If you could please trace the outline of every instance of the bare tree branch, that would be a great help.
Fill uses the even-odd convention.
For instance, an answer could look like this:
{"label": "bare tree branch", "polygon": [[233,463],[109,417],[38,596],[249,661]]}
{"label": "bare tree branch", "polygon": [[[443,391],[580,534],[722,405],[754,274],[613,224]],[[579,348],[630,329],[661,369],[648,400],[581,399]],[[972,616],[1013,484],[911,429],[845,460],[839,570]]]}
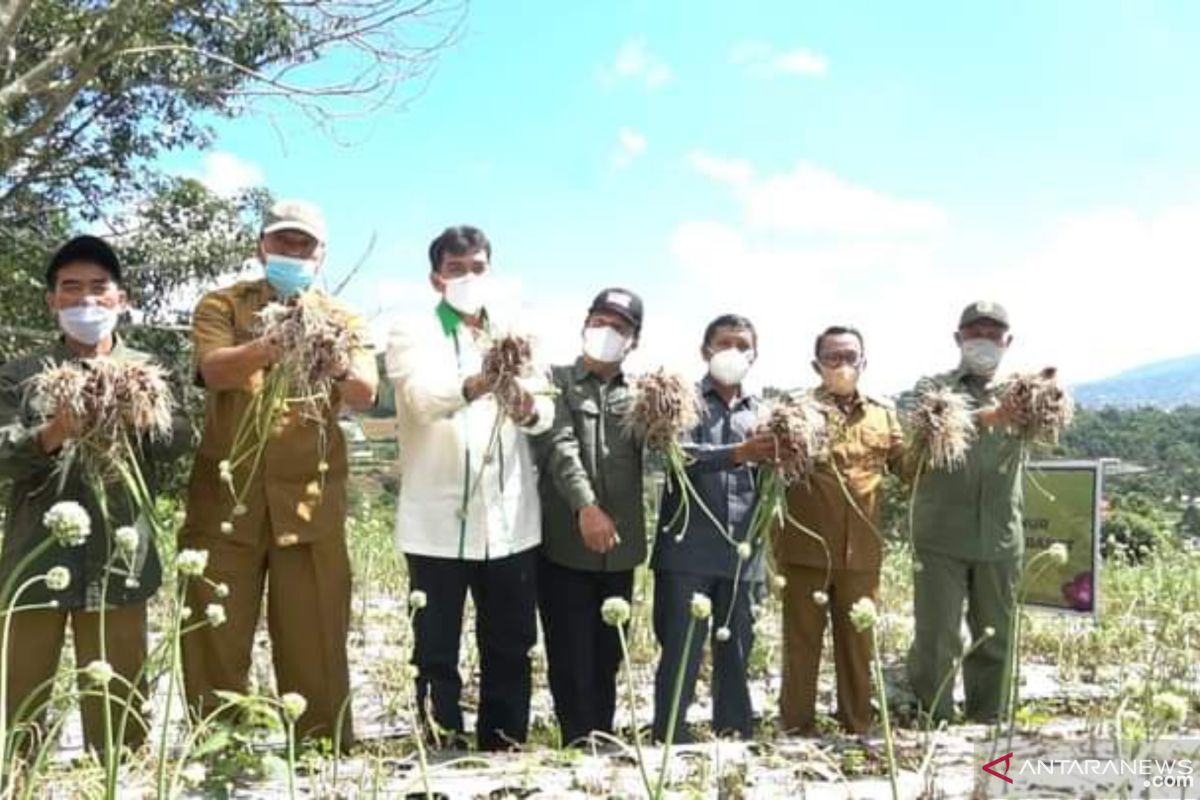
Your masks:
{"label": "bare tree branch", "polygon": [[[7,169],[20,152],[33,141],[49,132],[83,89],[97,76],[105,63],[111,58],[115,41],[119,41],[124,31],[124,27],[137,5],[133,0],[117,0],[95,28],[95,38],[103,42],[107,39],[108,48],[98,46],[95,51],[79,64],[75,76],[69,81],[55,87],[45,86],[42,90],[53,88],[53,99],[47,103],[40,117],[20,132],[6,136],[4,140],[0,140],[0,168]],[[47,59],[57,59],[49,69],[58,69],[67,65],[82,53],[82,44],[76,43],[56,50],[57,56],[52,53]],[[4,108],[3,90],[0,90],[0,109]],[[42,70],[40,64],[34,71]]]}
{"label": "bare tree branch", "polygon": [[[54,211],[81,212],[90,219],[103,216],[102,204],[127,205],[143,190],[157,154],[182,147],[205,147],[211,129],[204,120],[252,111],[274,114],[279,107],[261,100],[283,99],[335,138],[334,121],[371,113],[396,101],[399,87],[405,86],[401,104],[433,74],[436,56],[458,38],[467,12],[467,0],[97,0],[0,0],[0,220],[7,225]],[[332,60],[335,70],[320,66]]]}
{"label": "bare tree branch", "polygon": [[0,53],[6,52],[11,46],[25,19],[33,5],[33,0],[8,0],[0,4]]}
{"label": "bare tree branch", "polygon": [[64,42],[51,52],[38,64],[0,89],[0,108],[18,99],[40,93],[47,89],[59,70],[76,60],[82,51],[82,45],[77,42]]}
{"label": "bare tree branch", "polygon": [[374,249],[377,241],[377,232],[373,230],[371,236],[365,251],[343,279],[337,285],[332,294],[338,297],[345,288],[366,263]]}

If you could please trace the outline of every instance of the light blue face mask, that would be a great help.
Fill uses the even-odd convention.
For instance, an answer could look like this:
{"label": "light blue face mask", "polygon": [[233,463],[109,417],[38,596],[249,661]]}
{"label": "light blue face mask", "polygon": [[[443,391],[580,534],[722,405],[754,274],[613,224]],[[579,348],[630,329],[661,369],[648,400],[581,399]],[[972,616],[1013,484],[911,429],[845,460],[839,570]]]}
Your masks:
{"label": "light blue face mask", "polygon": [[317,266],[314,260],[296,258],[274,254],[267,254],[265,268],[268,282],[281,297],[291,297],[309,288],[314,280]]}

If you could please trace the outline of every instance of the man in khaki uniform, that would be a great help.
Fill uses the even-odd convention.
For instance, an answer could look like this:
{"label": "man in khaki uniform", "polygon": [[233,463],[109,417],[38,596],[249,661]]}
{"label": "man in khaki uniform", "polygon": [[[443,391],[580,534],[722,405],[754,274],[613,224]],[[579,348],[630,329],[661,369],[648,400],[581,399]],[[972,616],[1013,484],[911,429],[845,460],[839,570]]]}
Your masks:
{"label": "man in khaki uniform", "polygon": [[902,433],[895,410],[888,404],[861,393],[856,386],[865,364],[862,335],[853,328],[831,327],[817,338],[814,367],[823,381],[812,395],[825,412],[830,431],[832,461],[820,464],[808,483],[792,486],[788,498],[791,517],[824,540],[824,544],[790,525],[777,537],[776,558],[786,580],[784,592],[784,662],[781,707],[784,729],[808,735],[814,732],[815,702],[821,649],[828,616],[832,618],[837,684],[837,718],[849,733],[866,734],[871,722],[870,632],[857,632],[849,621],[849,608],[863,596],[875,599],[882,561],[882,542],[877,530],[883,479],[888,471],[899,471],[903,455]]}
{"label": "man in khaki uniform", "polygon": [[[207,579],[228,586],[227,624],[196,630],[183,638],[185,682],[190,704],[202,713],[218,705],[214,690],[244,691],[265,582],[269,585],[267,611],[278,692],[299,692],[309,703],[297,725],[300,736],[333,737],[340,718],[341,745],[349,745],[352,733],[346,643],[350,613],[350,571],[344,531],[348,466],[345,440],[335,417],[342,404],[359,411],[373,405],[378,375],[373,355],[365,348],[355,354],[351,365],[335,388],[328,417],[319,423],[291,413],[271,432],[259,467],[253,475],[243,513],[233,515],[233,532],[222,532],[222,523],[230,519],[233,502],[230,489],[221,481],[219,463],[230,456],[234,433],[252,396],[279,355],[276,343],[256,336],[253,317],[266,305],[308,291],[325,253],[325,225],[319,210],[305,202],[287,201],[276,204],[267,215],[259,245],[259,258],[265,264],[266,279],[242,282],[202,297],[192,321],[198,381],[207,391],[204,433],[191,476],[187,517],[180,546],[208,550]],[[188,606],[201,610],[218,595],[205,580],[188,582]],[[249,465],[234,471],[235,487],[245,486]],[[318,467],[323,460],[327,466],[322,489]]]}

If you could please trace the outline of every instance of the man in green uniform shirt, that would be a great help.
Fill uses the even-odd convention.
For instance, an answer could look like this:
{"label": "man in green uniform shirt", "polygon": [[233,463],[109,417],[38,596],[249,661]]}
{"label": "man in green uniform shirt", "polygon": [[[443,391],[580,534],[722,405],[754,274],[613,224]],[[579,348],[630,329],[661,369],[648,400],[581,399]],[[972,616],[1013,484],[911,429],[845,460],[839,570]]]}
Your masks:
{"label": "man in green uniform shirt", "polygon": [[[30,381],[45,369],[78,360],[148,361],[151,356],[128,347],[114,328],[127,300],[121,285],[121,264],[111,246],[95,236],[80,236],[69,241],[51,258],[46,277],[48,303],[62,335],[54,342],[0,368],[0,475],[11,482],[0,555],[0,587],[28,584],[17,600],[22,609],[12,614],[7,644],[7,723],[32,725],[37,741],[69,624],[72,630],[76,663],[81,669],[104,658],[118,677],[109,684],[114,727],[123,716],[125,699],[133,694],[123,743],[136,748],[142,741],[149,721],[140,716],[145,687],[140,675],[147,651],[147,602],[161,584],[161,567],[150,527],[136,523],[140,512],[124,490],[114,484],[103,504],[79,467],[59,458],[80,436],[79,424],[66,409],[44,408],[30,390]],[[56,503],[76,502],[87,514],[91,533],[78,548],[55,544],[30,563],[21,563],[50,536],[43,517]],[[174,414],[170,441],[138,444],[140,468],[153,492],[157,468],[181,453],[190,442],[191,428],[184,413]],[[84,736],[87,747],[101,751],[106,744],[104,700],[95,692],[81,700]],[[109,567],[115,530],[130,527],[139,535],[131,556]],[[32,580],[54,568],[65,568],[70,574],[68,584],[56,586],[52,580]],[[81,689],[92,688],[81,674]]]}
{"label": "man in green uniform shirt", "polygon": [[909,676],[920,703],[937,720],[952,716],[952,677],[963,651],[961,632],[964,600],[973,644],[962,662],[968,719],[990,723],[1002,713],[1016,587],[1023,553],[1022,443],[1005,428],[1008,421],[997,406],[1002,386],[994,377],[1011,340],[1008,313],[998,303],[976,302],[963,311],[955,338],[961,351],[960,365],[950,372],[922,379],[904,401],[906,408],[926,390],[948,388],[964,396],[974,413],[977,433],[963,465],[952,471],[917,468],[913,516],[915,637],[909,657]]}
{"label": "man in green uniform shirt", "polygon": [[617,631],[601,619],[601,606],[608,597],[632,598],[634,569],[644,561],[647,552],[642,475],[642,444],[631,433],[627,422],[633,399],[621,365],[636,345],[644,317],[641,299],[624,289],[606,289],[595,298],[586,317],[582,335],[582,354],[573,364],[553,367],[552,374],[557,394],[554,426],[536,441],[543,470],[540,481],[543,533],[542,558],[538,568],[539,604],[547,652],[550,685],[563,744],[577,743],[595,731],[611,734],[616,700],[616,679],[622,657]]}

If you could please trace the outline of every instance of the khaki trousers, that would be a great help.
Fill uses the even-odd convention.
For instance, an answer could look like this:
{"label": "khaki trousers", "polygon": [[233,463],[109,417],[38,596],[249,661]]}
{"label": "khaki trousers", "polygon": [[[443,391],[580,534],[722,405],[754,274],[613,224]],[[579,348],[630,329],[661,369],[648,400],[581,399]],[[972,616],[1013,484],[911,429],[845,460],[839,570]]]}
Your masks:
{"label": "khaki trousers", "polygon": [[239,539],[198,538],[183,545],[210,551],[205,578],[229,588],[228,598],[220,599],[209,582],[191,578],[186,589],[187,605],[194,610],[194,619],[202,619],[208,603],[224,604],[228,621],[218,627],[204,626],[182,637],[185,688],[190,707],[203,716],[219,707],[218,690],[246,693],[253,645],[265,589],[268,621],[278,695],[295,692],[307,699],[307,709],[297,722],[297,736],[333,739],[340,719],[342,748],[352,743],[347,642],[350,619],[350,567],[344,536],[280,547],[266,524],[256,544],[248,544]]}
{"label": "khaki trousers", "polygon": [[[837,686],[837,719],[848,732],[859,734],[868,732],[871,724],[871,666],[872,652],[870,631],[859,633],[849,621],[849,609],[862,596],[875,599],[879,581],[878,572],[871,570],[832,570],[829,585],[825,585],[826,569],[783,564],[786,585],[783,596],[784,664],[782,681],[781,712],[784,730],[810,736],[814,732],[815,708],[820,660],[827,621],[831,616]],[[815,591],[824,591],[828,596],[828,603],[822,607],[812,599]]]}
{"label": "khaki trousers", "polygon": [[[46,734],[44,704],[49,700],[65,639],[66,627],[69,621],[73,633],[76,664],[81,669],[103,657],[111,666],[116,676],[110,682],[110,717],[114,738],[118,733],[128,698],[132,697],[125,723],[124,743],[135,750],[144,740],[149,720],[142,720],[141,709],[145,693],[145,682],[139,675],[146,658],[147,645],[146,604],[138,603],[104,611],[105,648],[100,647],[101,613],[97,611],[42,609],[19,611],[13,615],[9,639],[8,676],[8,724],[30,723],[37,729],[22,747],[33,747]],[[96,686],[80,673],[78,683],[82,696],[81,709],[85,742],[88,747],[103,752],[105,743],[104,700]]]}

